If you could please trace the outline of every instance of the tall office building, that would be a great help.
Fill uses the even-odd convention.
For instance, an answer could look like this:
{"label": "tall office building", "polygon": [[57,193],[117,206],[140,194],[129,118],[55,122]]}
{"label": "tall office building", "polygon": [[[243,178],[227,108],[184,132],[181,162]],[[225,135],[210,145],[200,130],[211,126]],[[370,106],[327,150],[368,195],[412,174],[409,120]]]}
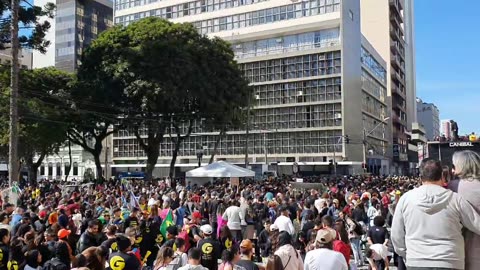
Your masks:
{"label": "tall office building", "polygon": [[[34,67],[39,68],[41,67],[54,66],[59,69],[69,72],[74,72],[80,63],[82,51],[102,32],[113,25],[113,3],[109,0],[56,0],[56,12],[55,17],[52,21],[47,18],[41,18],[41,20],[49,20],[51,27],[47,34],[46,38],[52,42],[45,55],[38,52],[34,52]],[[34,5],[43,6],[51,0],[36,0]]]}
{"label": "tall office building", "polygon": [[391,112],[392,121],[393,149],[395,172],[400,173],[404,171],[408,166],[408,157],[407,152],[408,146],[407,133],[412,130],[412,123],[416,121],[416,92],[415,69],[415,51],[413,5],[413,0],[361,0],[362,26],[362,32],[365,36],[384,59],[389,63],[387,67],[387,79],[388,94],[390,98],[392,111]]}
{"label": "tall office building", "polygon": [[423,102],[421,99],[417,99],[417,113],[418,123],[424,127],[427,140],[431,141],[440,136],[440,127],[439,110],[435,104]]}
{"label": "tall office building", "polygon": [[451,130],[451,126],[450,119],[445,119],[447,120],[441,120],[441,128],[440,132],[442,137],[444,135],[447,139],[451,139],[453,134],[452,134]]}
{"label": "tall office building", "polygon": [[[360,173],[364,156],[370,170],[388,174],[389,161],[385,157],[388,144],[388,124],[382,121],[387,117],[386,63],[369,42],[362,35],[360,25],[360,0],[306,0],[300,1],[280,0],[204,0],[142,1],[118,0],[115,4],[115,23],[125,25],[145,17],[154,16],[169,19],[175,22],[191,22],[203,34],[220,37],[230,42],[243,72],[254,88],[256,100],[253,107],[255,115],[250,125],[250,134],[247,141],[245,131],[239,130],[229,132],[221,141],[217,157],[233,163],[243,164],[245,144],[248,140],[249,162],[255,170],[264,163],[278,163],[279,173],[292,173],[292,163],[298,162],[301,171],[322,171],[328,173],[330,160],[335,158],[339,165],[339,173]],[[121,131],[114,135],[112,152],[116,170],[145,166],[135,164],[146,158],[131,131]],[[194,134],[184,142],[179,152],[178,166],[196,166],[196,152],[203,149],[208,156],[216,140],[217,133],[210,133],[197,126]],[[165,175],[170,159],[174,147],[167,136],[161,146],[156,175]],[[363,129],[367,138],[366,153],[362,152]],[[349,136],[350,144],[346,144],[342,136]]]}

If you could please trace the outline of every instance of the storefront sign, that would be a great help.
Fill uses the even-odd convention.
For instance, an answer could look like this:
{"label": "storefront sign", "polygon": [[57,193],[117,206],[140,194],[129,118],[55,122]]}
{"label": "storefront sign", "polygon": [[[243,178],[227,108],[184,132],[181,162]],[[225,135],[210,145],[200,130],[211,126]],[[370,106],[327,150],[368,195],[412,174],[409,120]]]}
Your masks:
{"label": "storefront sign", "polygon": [[472,142],[452,142],[448,144],[450,145],[448,146],[453,147],[472,147],[474,146]]}

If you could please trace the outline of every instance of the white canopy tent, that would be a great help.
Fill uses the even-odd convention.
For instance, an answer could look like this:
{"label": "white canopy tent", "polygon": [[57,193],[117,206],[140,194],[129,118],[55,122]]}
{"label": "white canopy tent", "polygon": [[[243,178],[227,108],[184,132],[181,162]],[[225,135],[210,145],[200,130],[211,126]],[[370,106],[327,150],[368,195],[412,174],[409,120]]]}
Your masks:
{"label": "white canopy tent", "polygon": [[213,163],[206,166],[194,169],[186,172],[187,181],[191,181],[192,184],[202,185],[208,182],[213,180],[213,178],[233,178],[252,177],[256,176],[254,171],[237,166],[224,161],[218,161]]}

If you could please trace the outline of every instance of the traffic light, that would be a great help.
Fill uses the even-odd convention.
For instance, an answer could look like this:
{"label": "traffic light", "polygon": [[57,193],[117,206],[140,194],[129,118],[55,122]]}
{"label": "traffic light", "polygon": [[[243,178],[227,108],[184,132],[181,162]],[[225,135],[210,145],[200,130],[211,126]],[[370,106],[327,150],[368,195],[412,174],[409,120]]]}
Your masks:
{"label": "traffic light", "polygon": [[349,144],[350,140],[348,135],[345,135],[344,138],[345,144]]}

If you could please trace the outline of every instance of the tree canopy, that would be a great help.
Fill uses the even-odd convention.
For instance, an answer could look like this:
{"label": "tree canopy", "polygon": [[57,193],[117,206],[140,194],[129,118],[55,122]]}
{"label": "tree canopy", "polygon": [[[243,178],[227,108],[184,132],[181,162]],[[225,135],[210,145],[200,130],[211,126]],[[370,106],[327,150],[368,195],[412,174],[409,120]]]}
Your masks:
{"label": "tree canopy", "polygon": [[78,75],[79,81],[94,88],[96,92],[106,93],[119,114],[118,122],[133,130],[142,148],[147,156],[147,174],[150,178],[159,155],[159,147],[166,133],[171,133],[175,146],[171,166],[171,172],[175,164],[176,154],[181,143],[193,130],[199,121],[213,121],[222,118],[224,122],[229,122],[224,113],[245,107],[252,90],[238,68],[229,44],[218,38],[211,39],[201,34],[189,23],[179,24],[156,18],[147,18],[124,27],[117,26],[101,34],[84,53]]}
{"label": "tree canopy", "polygon": [[[26,70],[21,71],[19,110],[20,114],[19,147],[19,152],[20,156],[28,167],[31,179],[36,179],[37,170],[46,155],[56,153],[66,140],[66,131],[68,126],[64,119],[65,104],[59,101],[64,94],[69,91],[68,88],[73,76],[67,73],[59,71],[54,68],[42,68],[44,69]],[[10,69],[6,66],[0,66],[0,86],[2,84],[0,98],[0,133],[2,145],[8,145],[9,117],[9,92],[8,88],[10,77]],[[39,158],[34,162],[34,155],[38,154]]]}

